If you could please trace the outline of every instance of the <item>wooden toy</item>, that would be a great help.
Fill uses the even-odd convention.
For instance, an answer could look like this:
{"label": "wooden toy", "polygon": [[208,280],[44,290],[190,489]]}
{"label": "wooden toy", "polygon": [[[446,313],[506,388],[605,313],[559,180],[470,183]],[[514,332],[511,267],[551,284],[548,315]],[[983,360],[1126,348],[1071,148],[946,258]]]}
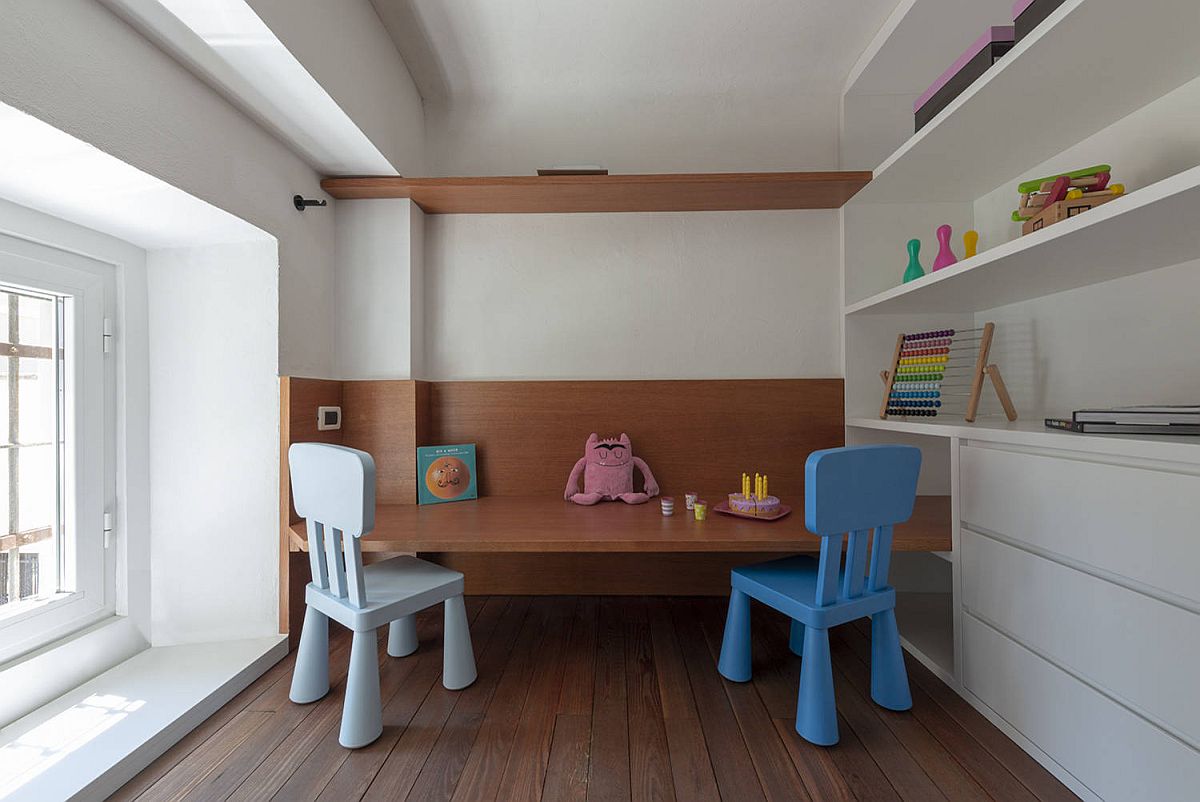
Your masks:
{"label": "wooden toy", "polygon": [[1008,419],[1015,422],[1017,413],[997,365],[988,364],[995,326],[989,321],[984,326],[967,330],[943,329],[898,335],[890,370],[880,373],[886,387],[880,409],[881,420],[890,416],[913,417],[934,417],[966,402],[963,418],[968,422],[975,421],[985,377],[990,379]]}
{"label": "wooden toy", "polygon": [[977,254],[977,250],[979,235],[977,231],[973,230],[969,230],[963,235],[964,245],[964,258],[971,258]]}
{"label": "wooden toy", "polygon": [[769,494],[769,480],[767,475],[755,473],[753,481],[748,473],[742,473],[740,492],[728,494],[727,500],[719,503],[713,509],[719,513],[763,520],[776,520],[790,514],[790,507],[782,504],[778,498]]}
{"label": "wooden toy", "polygon": [[[1027,180],[1017,185],[1020,196],[1019,207],[1011,215],[1013,221],[1023,223],[1034,219],[1056,204],[1066,200],[1076,201],[1091,196],[1099,197],[1114,196],[1124,191],[1123,185],[1108,186],[1111,175],[1111,165],[1102,164],[1053,176]],[[1086,209],[1079,209],[1068,216]],[[1049,224],[1045,222],[1039,228]],[[1023,229],[1023,233],[1030,232]]]}
{"label": "wooden toy", "polygon": [[932,271],[936,271],[952,265],[958,261],[952,250],[950,242],[950,238],[952,234],[952,228],[948,225],[942,225],[936,230],[936,234],[939,245],[939,252],[933,263]]}
{"label": "wooden toy", "polygon": [[1013,26],[995,26],[989,28],[962,53],[913,103],[915,130],[918,131],[981,76],[1002,56],[1013,47]]}
{"label": "wooden toy", "polygon": [[1123,192],[1123,187],[1119,184],[1102,192],[1080,193],[1078,197],[1067,197],[1060,201],[1050,204],[1033,217],[1025,221],[1022,226],[1022,235],[1026,235],[1104,204],[1119,197],[1122,192],[1114,191],[1119,187]]}
{"label": "wooden toy", "polygon": [[920,239],[910,239],[907,244],[907,249],[909,257],[909,261],[902,279],[902,283],[907,283],[910,281],[923,277],[925,274],[919,260],[920,243]]}
{"label": "wooden toy", "polygon": [[1037,191],[1048,182],[1052,182],[1058,178],[1063,177],[1082,182],[1072,185],[1079,186],[1091,185],[1083,182],[1097,177],[1103,173],[1111,173],[1111,165],[1102,164],[1078,170],[1056,174],[1051,176],[1023,181],[1017,187],[1018,193],[1029,193]]}

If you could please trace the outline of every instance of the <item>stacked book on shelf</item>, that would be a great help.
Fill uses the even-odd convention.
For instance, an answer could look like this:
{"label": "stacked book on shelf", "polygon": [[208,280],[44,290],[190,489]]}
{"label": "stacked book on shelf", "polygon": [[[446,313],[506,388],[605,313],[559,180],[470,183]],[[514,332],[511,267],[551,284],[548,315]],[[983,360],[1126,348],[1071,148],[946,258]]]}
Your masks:
{"label": "stacked book on shelf", "polygon": [[1137,406],[1076,410],[1070,419],[1045,418],[1046,427],[1082,433],[1153,435],[1200,435],[1200,406],[1192,405]]}

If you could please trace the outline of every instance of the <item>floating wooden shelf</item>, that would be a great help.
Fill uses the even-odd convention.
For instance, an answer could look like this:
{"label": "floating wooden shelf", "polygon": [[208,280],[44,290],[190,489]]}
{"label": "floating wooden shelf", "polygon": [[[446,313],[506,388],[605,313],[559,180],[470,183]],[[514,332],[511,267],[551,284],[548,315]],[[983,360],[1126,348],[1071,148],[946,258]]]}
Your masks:
{"label": "floating wooden shelf", "polygon": [[[702,523],[689,518],[680,498],[675,516],[662,517],[657,499],[647,504],[632,506],[614,502],[584,508],[556,498],[530,497],[493,497],[440,505],[378,505],[375,531],[361,541],[363,551],[408,552],[767,552],[797,553],[819,551],[820,540],[804,528],[803,499],[793,499],[793,514],[776,522],[751,521],[713,513]],[[896,528],[893,548],[898,551],[947,551],[951,549],[951,518],[949,496],[920,496],[911,521]],[[305,550],[307,545],[304,522],[291,526],[291,550]]]}
{"label": "floating wooden shelf", "polygon": [[410,198],[429,214],[488,213],[560,213],[838,209],[872,179],[868,171],[811,172],[614,175],[448,177],[429,178],[373,177],[328,178],[322,181],[322,188],[336,199]]}

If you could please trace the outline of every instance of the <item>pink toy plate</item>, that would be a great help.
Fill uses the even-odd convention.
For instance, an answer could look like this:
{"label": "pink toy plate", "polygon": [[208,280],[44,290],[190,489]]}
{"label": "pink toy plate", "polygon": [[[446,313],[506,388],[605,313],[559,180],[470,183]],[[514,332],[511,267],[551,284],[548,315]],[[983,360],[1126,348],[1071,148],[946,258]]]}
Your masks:
{"label": "pink toy plate", "polygon": [[782,518],[791,513],[791,507],[787,505],[781,504],[779,510],[775,515],[769,516],[760,516],[743,513],[735,511],[729,508],[727,500],[712,507],[712,511],[732,516],[751,520],[768,521],[774,521]]}

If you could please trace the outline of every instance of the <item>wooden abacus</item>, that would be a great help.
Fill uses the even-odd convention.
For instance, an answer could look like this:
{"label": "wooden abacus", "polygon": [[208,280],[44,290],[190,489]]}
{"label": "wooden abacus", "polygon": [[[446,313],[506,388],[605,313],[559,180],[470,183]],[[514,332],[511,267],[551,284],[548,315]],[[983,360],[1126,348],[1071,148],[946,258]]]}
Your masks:
{"label": "wooden abacus", "polygon": [[990,379],[1008,420],[1016,421],[1017,413],[997,365],[988,363],[995,326],[989,322],[982,327],[970,329],[944,329],[898,335],[891,370],[881,372],[885,390],[880,410],[881,420],[890,416],[913,417],[935,417],[953,403],[966,398],[965,421],[975,422],[985,377]]}

